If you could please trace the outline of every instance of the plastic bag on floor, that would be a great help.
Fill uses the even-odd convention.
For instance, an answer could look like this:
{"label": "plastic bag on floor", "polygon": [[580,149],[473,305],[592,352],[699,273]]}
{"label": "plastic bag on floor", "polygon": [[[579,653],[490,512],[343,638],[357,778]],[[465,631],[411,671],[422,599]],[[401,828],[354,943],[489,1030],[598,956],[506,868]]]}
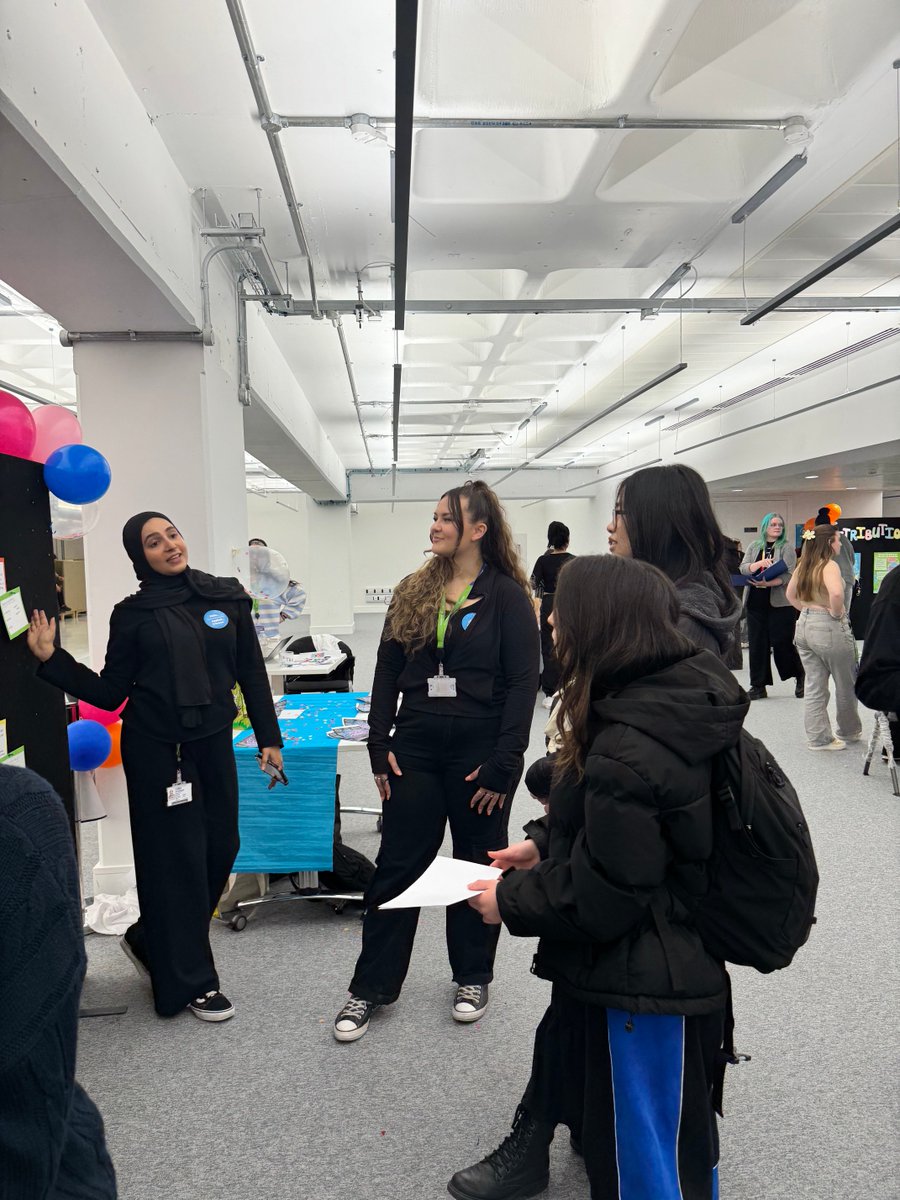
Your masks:
{"label": "plastic bag on floor", "polygon": [[140,914],[136,887],[132,886],[122,895],[97,895],[87,908],[85,914],[85,925],[95,933],[118,936],[123,935],[128,928],[137,921]]}

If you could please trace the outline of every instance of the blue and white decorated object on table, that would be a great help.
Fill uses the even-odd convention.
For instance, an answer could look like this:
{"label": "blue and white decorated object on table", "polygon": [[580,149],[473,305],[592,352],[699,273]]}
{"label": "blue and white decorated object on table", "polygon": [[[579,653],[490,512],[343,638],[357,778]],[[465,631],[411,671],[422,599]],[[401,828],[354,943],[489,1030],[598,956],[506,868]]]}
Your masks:
{"label": "blue and white decorated object on table", "polygon": [[328,730],[342,726],[344,718],[358,718],[357,705],[368,694],[359,693],[302,693],[277,699],[276,707],[283,744],[284,769],[290,783],[268,790],[269,777],[258,768],[256,740],[251,730],[235,729],[233,737],[239,785],[239,823],[241,846],[233,870],[240,873],[284,873],[332,869],[335,786],[339,741],[329,737]]}

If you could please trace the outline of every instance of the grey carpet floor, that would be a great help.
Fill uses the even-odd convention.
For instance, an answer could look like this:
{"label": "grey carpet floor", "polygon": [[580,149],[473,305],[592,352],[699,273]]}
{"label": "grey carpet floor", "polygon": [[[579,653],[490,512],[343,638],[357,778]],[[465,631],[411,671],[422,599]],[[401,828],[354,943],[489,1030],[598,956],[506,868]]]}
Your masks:
{"label": "grey carpet floor", "polygon": [[[346,1046],[333,1042],[330,1023],[343,1000],[359,946],[360,920],[318,904],[300,902],[271,907],[240,934],[215,924],[211,939],[224,986],[239,1008],[235,1019],[222,1025],[204,1025],[186,1013],[168,1022],[155,1018],[148,993],[112,938],[88,937],[89,970],[84,1003],[128,1003],[126,1016],[81,1021],[78,1076],[102,1109],[124,1200],[241,1200],[275,1196],[308,1200],[434,1200],[444,1195],[447,1177],[494,1147],[505,1134],[529,1072],[533,1031],[548,1001],[548,985],[528,974],[533,943],[502,935],[489,1013],[473,1026],[457,1026],[449,1016],[452,992],[443,940],[443,913],[424,911],[408,980],[400,1002],[376,1015],[365,1039]],[[863,779],[860,750],[816,755],[806,751],[800,709],[790,684],[775,684],[767,701],[754,704],[747,726],[769,744],[800,792],[815,840],[822,878],[817,928],[789,970],[766,977],[744,969],[733,972],[738,1046],[753,1059],[728,1073],[722,1136],[721,1196],[730,1200],[895,1200],[898,1196],[897,1082],[897,833],[900,802],[892,797],[884,767]],[[583,1169],[562,1131],[552,1146],[550,1200],[582,1200],[589,1195]],[[377,643],[377,624],[366,614],[352,642],[358,657],[357,687],[368,687]],[[373,792],[364,754],[344,768],[342,795],[347,802],[366,802]],[[378,841],[372,817],[345,817],[345,839],[374,858]],[[538,809],[520,790],[511,815],[513,835]],[[541,753],[545,710],[535,708],[532,755]],[[88,829],[83,859],[93,862]]]}

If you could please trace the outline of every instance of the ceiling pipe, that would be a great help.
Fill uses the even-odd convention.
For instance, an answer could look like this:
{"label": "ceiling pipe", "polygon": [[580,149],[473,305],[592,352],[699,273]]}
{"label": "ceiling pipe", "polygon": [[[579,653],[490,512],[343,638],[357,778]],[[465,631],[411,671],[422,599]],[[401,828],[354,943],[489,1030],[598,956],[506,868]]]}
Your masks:
{"label": "ceiling pipe", "polygon": [[68,347],[81,343],[107,342],[112,343],[194,343],[203,344],[203,334],[198,331],[137,331],[131,330],[115,331],[76,332],[60,330],[59,339],[61,344]]}
{"label": "ceiling pipe", "polygon": [[283,119],[273,112],[259,65],[262,60],[255,50],[241,0],[225,0],[229,12],[257,106],[262,127],[267,137],[300,251],[306,260],[311,297],[312,315],[314,319],[324,319],[320,308],[314,274],[311,252],[299,211],[301,206],[294,189],[283,148],[280,143],[279,134],[284,126]]}
{"label": "ceiling pipe", "polygon": [[350,357],[343,326],[341,315],[327,311],[325,316],[331,320],[337,332],[347,372],[354,406],[370,469],[374,468],[368,444],[368,436],[364,429],[360,407],[359,395],[352,363]]}
{"label": "ceiling pipe", "polygon": [[[458,129],[531,129],[644,130],[708,130],[713,131],[744,130],[767,130],[783,132],[808,128],[805,118],[797,116],[780,118],[742,119],[664,118],[637,117],[622,115],[613,117],[561,118],[499,118],[421,117],[413,119],[413,129],[445,128]],[[348,116],[300,116],[283,114],[277,116],[279,127],[287,128],[350,128],[352,118]],[[363,115],[376,127],[394,127],[396,123],[392,117],[372,117],[367,114],[353,114],[356,120]]]}
{"label": "ceiling pipe", "polygon": [[[406,314],[429,315],[494,315],[563,315],[611,312],[639,312],[648,308],[648,297],[608,298],[592,298],[580,299],[530,300],[463,300],[405,299]],[[894,296],[798,296],[783,305],[784,311],[815,312],[886,311],[900,309],[900,295]],[[768,303],[762,299],[717,296],[713,297],[684,297],[662,298],[653,305],[662,314],[746,314],[748,307]],[[321,301],[328,310],[345,314],[355,313],[356,301],[344,299]],[[295,300],[289,316],[314,316],[308,302]],[[390,312],[393,306],[390,300],[367,300],[367,306],[379,312]]]}
{"label": "ceiling pipe", "polygon": [[21,387],[17,384],[11,383],[0,379],[0,388],[10,391],[16,395],[33,401],[42,405],[57,405],[64,406],[61,401],[49,400]]}

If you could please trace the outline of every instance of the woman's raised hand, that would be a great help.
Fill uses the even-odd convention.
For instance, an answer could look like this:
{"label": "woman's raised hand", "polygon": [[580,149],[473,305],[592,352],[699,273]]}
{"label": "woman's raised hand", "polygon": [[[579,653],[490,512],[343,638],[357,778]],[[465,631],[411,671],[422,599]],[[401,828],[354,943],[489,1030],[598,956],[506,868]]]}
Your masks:
{"label": "woman's raised hand", "polygon": [[44,610],[34,610],[31,619],[26,637],[28,647],[32,654],[42,662],[48,661],[52,656],[55,650],[56,622],[55,617],[48,620]]}
{"label": "woman's raised hand", "polygon": [[540,853],[534,841],[529,839],[499,850],[487,852],[494,866],[498,867],[502,870],[516,869],[527,870],[538,864],[540,860]]}

